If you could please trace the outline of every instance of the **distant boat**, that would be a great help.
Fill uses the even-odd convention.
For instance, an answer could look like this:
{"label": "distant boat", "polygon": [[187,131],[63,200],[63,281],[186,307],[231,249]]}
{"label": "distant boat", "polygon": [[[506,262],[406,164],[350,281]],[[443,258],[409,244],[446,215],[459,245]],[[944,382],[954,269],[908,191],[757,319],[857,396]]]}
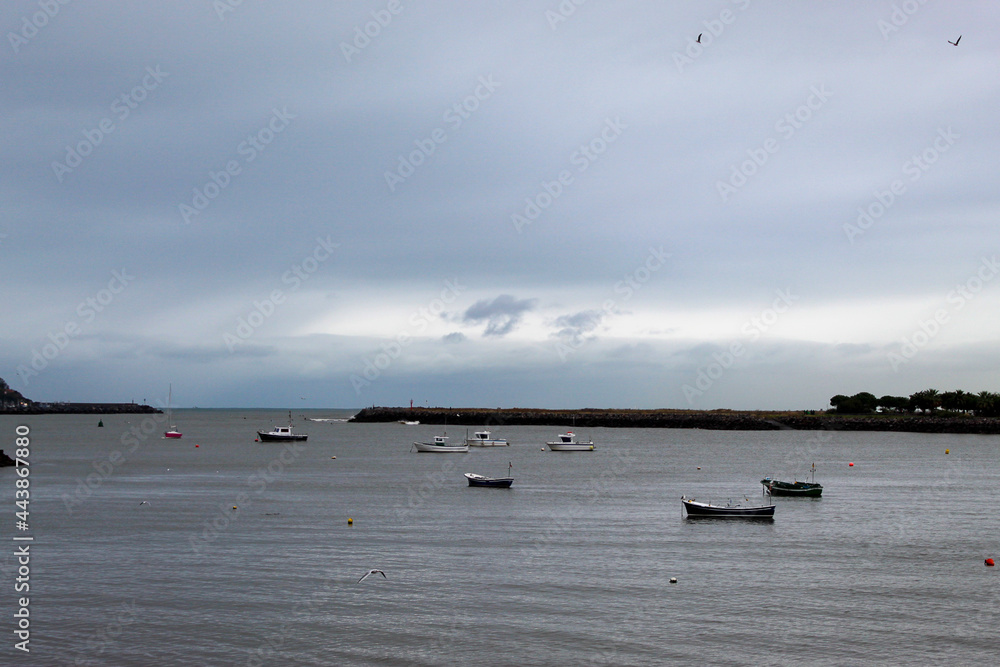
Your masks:
{"label": "distant boat", "polygon": [[746,518],[773,519],[775,505],[753,506],[745,506],[728,504],[724,506],[700,502],[682,496],[682,504],[687,513],[688,518],[714,517],[719,518]]}
{"label": "distant boat", "polygon": [[[172,420],[172,409],[171,405],[172,399],[172,383],[168,387],[168,399],[166,408],[167,412],[167,423],[170,424]],[[182,433],[177,430],[175,426],[171,424],[166,432],[164,432],[164,437],[178,439],[182,437]]]}
{"label": "distant boat", "polygon": [[412,421],[406,420],[399,420],[399,423],[405,425],[418,425],[421,423],[417,420]]}
{"label": "distant boat", "polygon": [[291,414],[289,411],[289,426],[275,426],[270,432],[256,431],[261,442],[306,441],[309,435],[305,434],[296,434],[292,432]]}
{"label": "distant boat", "polygon": [[471,446],[483,447],[500,446],[509,446],[509,442],[503,438],[495,438],[491,437],[491,432],[487,430],[475,432],[473,438],[466,437],[466,443]]}
{"label": "distant boat", "polygon": [[811,469],[812,477],[812,482],[786,482],[772,479],[771,477],[766,477],[760,481],[767,492],[772,496],[786,496],[809,497],[817,498],[821,497],[823,488],[821,484],[815,483],[815,466],[814,463]]}
{"label": "distant boat", "polygon": [[469,444],[451,444],[447,442],[448,436],[444,435],[434,436],[434,443],[420,442],[413,442],[411,449],[415,447],[417,452],[432,453],[461,453],[469,451]]}
{"label": "distant boat", "polygon": [[559,435],[559,441],[550,441],[546,443],[550,450],[555,451],[591,451],[595,449],[594,441],[581,442],[577,441],[577,436],[571,431]]}

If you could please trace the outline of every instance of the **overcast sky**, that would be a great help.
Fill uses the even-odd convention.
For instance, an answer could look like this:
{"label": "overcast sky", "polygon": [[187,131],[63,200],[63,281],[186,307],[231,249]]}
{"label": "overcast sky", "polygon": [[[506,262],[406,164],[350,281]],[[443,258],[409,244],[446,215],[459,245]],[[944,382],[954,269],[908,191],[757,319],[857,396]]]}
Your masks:
{"label": "overcast sky", "polygon": [[11,1],[3,9],[0,258],[0,378],[39,401],[163,401],[172,383],[174,404],[186,407],[355,407],[381,405],[734,408],[823,408],[834,393],[904,394],[927,388],[1000,391],[999,187],[1000,23],[995,2],[603,2],[286,2],[199,0],[182,3]]}

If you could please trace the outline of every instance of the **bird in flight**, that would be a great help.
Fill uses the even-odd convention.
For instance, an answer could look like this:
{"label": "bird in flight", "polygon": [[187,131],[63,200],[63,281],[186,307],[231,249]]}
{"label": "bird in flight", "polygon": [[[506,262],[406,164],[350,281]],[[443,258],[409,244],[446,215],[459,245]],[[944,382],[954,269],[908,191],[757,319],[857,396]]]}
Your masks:
{"label": "bird in flight", "polygon": [[138,504],[141,505],[148,505],[151,504],[147,501],[142,501]]}
{"label": "bird in flight", "polygon": [[953,42],[949,40],[948,39],[948,43],[953,45],[954,46],[958,46],[958,44],[961,38],[961,34],[958,39],[957,39]]}
{"label": "bird in flight", "polygon": [[701,40],[703,33],[699,33],[699,34],[696,40],[696,43],[701,43]]}
{"label": "bird in flight", "polygon": [[358,580],[358,584],[359,583],[368,577],[375,574],[382,574],[383,578],[387,578],[384,572],[378,569],[371,569],[362,577]]}

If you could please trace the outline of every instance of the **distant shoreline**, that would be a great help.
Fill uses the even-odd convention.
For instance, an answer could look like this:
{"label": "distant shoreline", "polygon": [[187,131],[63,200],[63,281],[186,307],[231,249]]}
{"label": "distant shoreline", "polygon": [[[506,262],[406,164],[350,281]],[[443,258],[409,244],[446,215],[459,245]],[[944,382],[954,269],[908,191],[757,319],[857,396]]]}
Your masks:
{"label": "distant shoreline", "polygon": [[655,428],[696,428],[712,430],[817,430],[944,433],[959,434],[1000,434],[1000,418],[964,416],[939,416],[904,414],[880,415],[840,415],[825,413],[808,414],[801,411],[764,411],[626,410],[604,409],[558,410],[522,409],[368,407],[361,410],[350,421],[357,423],[416,421],[426,424],[473,425],[496,428],[507,425],[536,425],[590,427]]}
{"label": "distant shoreline", "polygon": [[149,405],[132,403],[37,403],[33,402],[28,405],[12,406],[5,406],[0,409],[0,414],[29,415],[56,414],[153,414],[162,413],[162,411]]}

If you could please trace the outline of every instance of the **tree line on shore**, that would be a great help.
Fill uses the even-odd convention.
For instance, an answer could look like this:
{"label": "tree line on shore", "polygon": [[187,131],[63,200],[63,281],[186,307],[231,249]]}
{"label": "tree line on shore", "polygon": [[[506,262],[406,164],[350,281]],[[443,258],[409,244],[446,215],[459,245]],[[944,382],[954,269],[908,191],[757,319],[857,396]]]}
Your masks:
{"label": "tree line on shore", "polygon": [[835,412],[841,414],[871,414],[879,411],[885,413],[929,413],[941,410],[955,413],[970,414],[980,417],[1000,417],[1000,394],[986,391],[971,393],[960,390],[941,392],[935,389],[926,389],[907,396],[894,396],[888,395],[878,398],[868,392],[861,392],[852,396],[836,395],[829,400]]}

